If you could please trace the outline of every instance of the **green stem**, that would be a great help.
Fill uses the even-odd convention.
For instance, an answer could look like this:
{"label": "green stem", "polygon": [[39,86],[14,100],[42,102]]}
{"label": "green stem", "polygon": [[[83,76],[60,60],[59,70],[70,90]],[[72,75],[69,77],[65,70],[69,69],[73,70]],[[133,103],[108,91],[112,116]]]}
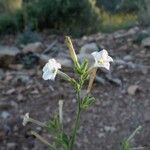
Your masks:
{"label": "green stem", "polygon": [[78,127],[79,127],[80,117],[81,112],[80,103],[80,98],[79,93],[78,91],[77,96],[78,107],[77,110],[78,108],[75,122],[75,125],[73,131],[72,136],[69,147],[69,150],[73,150],[73,148],[76,136]]}
{"label": "green stem", "polygon": [[138,126],[135,130],[129,137],[127,140],[129,142],[135,135],[139,130],[141,130],[142,127],[140,126]]}

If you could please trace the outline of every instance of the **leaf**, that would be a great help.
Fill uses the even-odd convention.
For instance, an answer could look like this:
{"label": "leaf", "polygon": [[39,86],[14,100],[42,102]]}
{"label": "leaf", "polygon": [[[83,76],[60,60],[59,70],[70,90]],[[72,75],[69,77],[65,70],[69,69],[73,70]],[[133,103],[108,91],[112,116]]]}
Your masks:
{"label": "leaf", "polygon": [[95,97],[87,96],[89,95],[85,96],[81,102],[81,107],[80,105],[81,109],[87,110],[86,109],[88,108],[93,104],[95,99],[93,98]]}
{"label": "leaf", "polygon": [[128,141],[126,140],[124,140],[121,145],[121,149],[119,150],[130,150],[130,146]]}
{"label": "leaf", "polygon": [[63,144],[64,142],[66,146],[69,146],[69,138],[67,134],[63,132],[62,134],[62,138]]}
{"label": "leaf", "polygon": [[48,121],[47,125],[49,130],[52,131],[57,131],[58,132],[60,128],[59,124],[59,120],[58,116],[55,116],[55,117]]}

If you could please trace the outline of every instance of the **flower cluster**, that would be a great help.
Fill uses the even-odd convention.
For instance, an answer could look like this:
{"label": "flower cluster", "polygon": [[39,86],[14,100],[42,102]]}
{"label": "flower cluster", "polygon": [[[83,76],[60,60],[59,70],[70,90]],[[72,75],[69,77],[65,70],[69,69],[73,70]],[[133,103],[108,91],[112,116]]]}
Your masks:
{"label": "flower cluster", "polygon": [[[110,69],[110,62],[113,62],[113,60],[108,54],[107,50],[103,49],[104,50],[98,51],[100,52],[96,51],[91,54],[94,57],[95,61],[95,62],[92,67],[94,68],[94,67],[98,68],[96,67],[104,68],[108,70]],[[53,58],[54,59],[49,59],[48,63],[46,63],[46,64],[43,68],[43,79],[46,80],[54,80],[58,71],[58,69],[61,69],[61,64],[59,63]],[[76,56],[75,57],[76,59]]]}

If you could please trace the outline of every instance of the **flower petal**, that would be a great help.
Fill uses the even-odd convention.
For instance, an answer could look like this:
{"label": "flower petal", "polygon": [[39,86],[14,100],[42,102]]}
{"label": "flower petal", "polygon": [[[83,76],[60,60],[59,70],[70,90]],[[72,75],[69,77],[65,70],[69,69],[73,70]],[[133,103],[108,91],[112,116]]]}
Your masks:
{"label": "flower petal", "polygon": [[108,54],[107,50],[104,49],[100,51],[101,55],[101,57],[104,59],[102,60],[107,60]]}
{"label": "flower petal", "polygon": [[45,80],[49,80],[54,77],[52,77],[53,75],[54,74],[49,71],[45,71],[43,74],[42,78]]}
{"label": "flower petal", "polygon": [[105,69],[110,70],[110,63],[108,62],[109,63],[104,63],[103,65],[103,69],[104,67]]}
{"label": "flower petal", "polygon": [[107,57],[108,62],[113,62],[113,61],[112,57],[108,56]]}

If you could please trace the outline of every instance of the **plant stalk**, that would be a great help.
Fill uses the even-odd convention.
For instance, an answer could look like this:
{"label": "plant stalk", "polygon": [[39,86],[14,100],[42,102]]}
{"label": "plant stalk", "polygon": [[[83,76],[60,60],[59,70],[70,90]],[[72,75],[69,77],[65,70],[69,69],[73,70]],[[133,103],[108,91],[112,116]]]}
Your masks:
{"label": "plant stalk", "polygon": [[79,126],[80,120],[81,109],[80,106],[80,96],[78,91],[77,96],[77,100],[78,106],[77,110],[78,108],[75,122],[75,125],[73,131],[72,136],[69,147],[69,150],[73,150],[73,148],[75,140],[77,134],[77,130]]}

